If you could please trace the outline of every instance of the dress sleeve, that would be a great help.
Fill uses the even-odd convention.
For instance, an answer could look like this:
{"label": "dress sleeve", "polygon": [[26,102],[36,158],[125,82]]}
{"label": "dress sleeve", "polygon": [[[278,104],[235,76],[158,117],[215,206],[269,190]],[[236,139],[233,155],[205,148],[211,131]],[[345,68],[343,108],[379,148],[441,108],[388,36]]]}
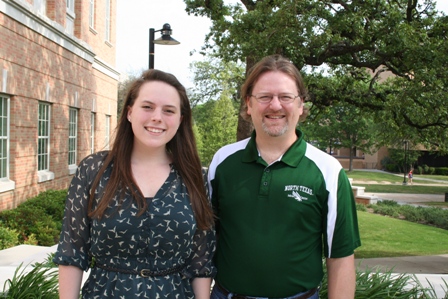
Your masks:
{"label": "dress sleeve", "polygon": [[88,270],[89,262],[88,254],[90,246],[90,223],[88,215],[88,202],[91,184],[94,178],[92,174],[92,170],[97,171],[94,156],[89,156],[80,163],[69,187],[67,195],[61,233],[60,238],[55,256],[53,260],[55,264],[64,265],[69,265],[78,267],[84,270]]}
{"label": "dress sleeve", "polygon": [[[197,229],[194,235],[193,240],[193,248],[192,255],[187,265],[186,271],[189,277],[214,277],[216,274],[216,269],[213,262],[213,258],[216,248],[216,236],[215,229],[214,227],[207,230],[203,230]],[[207,197],[209,199],[209,193],[207,179],[205,170],[203,171],[204,181]]]}

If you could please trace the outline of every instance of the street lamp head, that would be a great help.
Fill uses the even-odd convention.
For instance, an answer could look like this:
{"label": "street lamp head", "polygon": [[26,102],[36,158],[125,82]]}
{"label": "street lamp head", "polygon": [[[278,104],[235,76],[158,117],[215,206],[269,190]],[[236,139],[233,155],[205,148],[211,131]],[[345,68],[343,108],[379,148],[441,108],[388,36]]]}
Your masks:
{"label": "street lamp head", "polygon": [[172,31],[171,26],[167,23],[165,23],[160,31],[162,35],[161,37],[153,41],[154,44],[171,45],[176,45],[181,43],[171,37]]}

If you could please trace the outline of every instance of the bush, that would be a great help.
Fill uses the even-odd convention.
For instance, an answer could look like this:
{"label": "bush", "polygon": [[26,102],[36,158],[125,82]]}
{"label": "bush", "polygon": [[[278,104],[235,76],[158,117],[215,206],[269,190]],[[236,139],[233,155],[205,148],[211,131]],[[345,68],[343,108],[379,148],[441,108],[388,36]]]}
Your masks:
{"label": "bush", "polygon": [[423,223],[425,222],[425,218],[423,208],[421,207],[415,207],[408,205],[404,205],[399,209],[399,213],[403,215],[405,219],[412,222]]}
{"label": "bush", "polygon": [[18,233],[18,240],[19,244],[31,244],[45,246],[51,246],[57,243],[62,225],[62,220],[65,206],[66,190],[49,190],[23,203],[14,209],[0,212],[0,222],[7,228],[14,230]]}
{"label": "bush", "polygon": [[396,201],[392,200],[382,200],[377,203],[379,206],[383,206],[398,207],[399,205]]}
{"label": "bush", "polygon": [[6,249],[18,245],[18,233],[14,230],[10,229],[6,227],[1,227],[0,225],[0,250]]}
{"label": "bush", "polygon": [[356,209],[357,211],[361,211],[365,212],[367,211],[367,207],[363,204],[361,204],[357,203],[356,205]]}
{"label": "bush", "polygon": [[417,170],[418,174],[421,174],[419,175],[423,174],[423,168],[421,166],[417,166]]}
{"label": "bush", "polygon": [[439,167],[435,168],[435,174],[438,175],[448,175],[448,167]]}
{"label": "bush", "polygon": [[432,225],[436,227],[448,230],[448,210],[436,207],[427,207],[407,205],[400,205],[394,201],[388,200],[383,200],[385,201],[380,201],[376,204],[371,204],[367,206],[367,207],[372,209],[374,213],[380,214],[402,219],[413,222],[424,224]]}
{"label": "bush", "polygon": [[43,299],[55,299],[59,298],[58,291],[58,273],[56,269],[47,267],[42,264],[36,263],[30,272],[26,272],[24,266],[22,269],[22,264],[17,268],[12,279],[7,279],[3,288],[3,293],[0,292],[0,299],[38,298]]}

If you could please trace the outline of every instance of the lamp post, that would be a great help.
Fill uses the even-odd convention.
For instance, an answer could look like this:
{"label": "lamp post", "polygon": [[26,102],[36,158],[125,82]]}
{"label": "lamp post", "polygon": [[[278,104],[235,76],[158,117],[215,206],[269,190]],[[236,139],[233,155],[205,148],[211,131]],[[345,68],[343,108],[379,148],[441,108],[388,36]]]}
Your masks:
{"label": "lamp post", "polygon": [[407,155],[408,145],[408,141],[406,140],[403,141],[404,145],[404,176],[403,185],[407,185],[406,177],[407,171]]}
{"label": "lamp post", "polygon": [[[171,26],[167,23],[165,23],[162,29],[158,30],[154,30],[154,28],[150,28],[149,31],[149,69],[153,69],[154,67],[154,54],[155,50],[154,48],[154,44],[169,45],[176,45],[181,43],[171,37],[172,31]],[[154,36],[155,32],[161,32],[162,36],[154,41]]]}

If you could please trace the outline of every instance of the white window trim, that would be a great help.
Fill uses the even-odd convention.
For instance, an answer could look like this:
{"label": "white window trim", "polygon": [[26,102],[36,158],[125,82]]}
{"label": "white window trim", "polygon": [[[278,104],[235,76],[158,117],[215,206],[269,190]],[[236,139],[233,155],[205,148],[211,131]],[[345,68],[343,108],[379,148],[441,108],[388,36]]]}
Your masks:
{"label": "white window trim", "polygon": [[[44,104],[49,106],[48,117],[49,124],[48,133],[48,154],[47,152],[48,158],[48,162],[47,169],[43,170],[38,170],[37,174],[38,176],[38,183],[47,181],[52,180],[55,178],[54,173],[49,170],[51,154],[50,156],[51,148],[50,149],[51,140],[51,122],[51,105],[47,103],[41,102],[39,102],[38,105]],[[39,119],[38,121],[38,131],[39,129]],[[38,155],[35,157],[38,159]],[[37,162],[37,167],[38,165],[38,161]],[[38,139],[39,141],[39,137],[38,135]]]}
{"label": "white window trim", "polygon": [[109,150],[110,148],[110,143],[111,121],[111,117],[110,115],[106,115],[105,126],[105,146],[104,146],[106,150]]}
{"label": "white window trim", "polygon": [[[68,163],[69,174],[73,174],[76,172],[77,166],[76,162],[77,160],[77,151],[78,133],[77,135],[78,129],[78,109],[74,108],[70,108],[69,111],[69,142],[68,155],[70,155],[70,139],[75,139],[75,153],[74,151],[75,157],[75,163],[69,164]],[[73,136],[70,135],[70,131],[71,121],[72,111],[76,112],[75,115],[75,135]]]}
{"label": "white window trim", "polygon": [[111,21],[111,2],[110,0],[106,0],[106,8],[105,15],[106,13],[105,20],[105,40],[106,42],[110,42],[111,34],[111,27],[110,29]]}
{"label": "white window trim", "polygon": [[0,100],[6,99],[5,100],[7,107],[6,106],[7,124],[7,156],[6,162],[7,164],[6,177],[2,178],[0,178],[0,193],[3,192],[10,191],[15,189],[15,181],[10,180],[9,176],[10,156],[10,116],[11,118],[10,111],[10,98],[6,96],[0,95]]}
{"label": "white window trim", "polygon": [[95,0],[89,0],[89,24],[90,28],[94,29],[95,27]]}
{"label": "white window trim", "polygon": [[95,126],[96,114],[93,112],[91,112],[91,125],[90,130],[91,128],[90,139],[90,151],[92,155],[95,151]]}

